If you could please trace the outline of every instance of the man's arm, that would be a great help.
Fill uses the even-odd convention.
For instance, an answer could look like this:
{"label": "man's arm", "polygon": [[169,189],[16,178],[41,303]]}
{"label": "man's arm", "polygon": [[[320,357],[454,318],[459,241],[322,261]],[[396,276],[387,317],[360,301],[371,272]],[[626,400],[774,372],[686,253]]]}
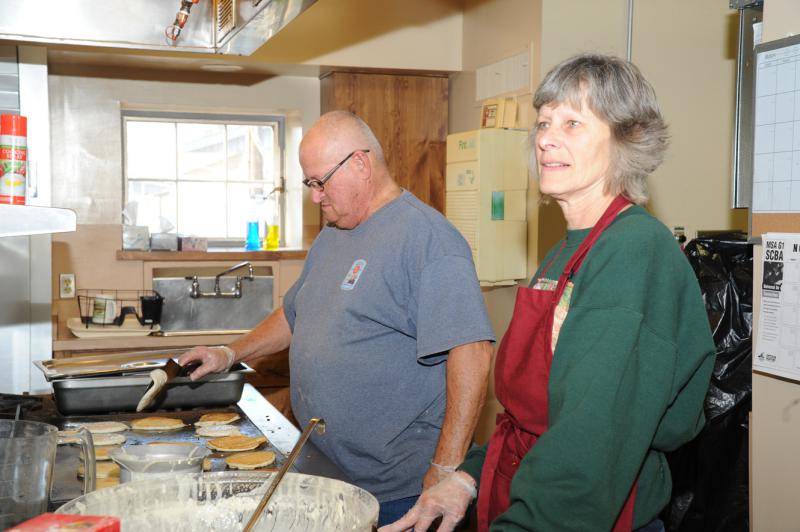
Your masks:
{"label": "man's arm", "polygon": [[[225,371],[236,361],[251,360],[272,354],[286,349],[291,343],[292,333],[284,312],[283,307],[279,307],[253,329],[227,346],[228,352],[223,348],[199,346],[182,355],[179,360],[179,364],[184,365],[193,361],[202,362],[201,366],[194,370],[191,375],[192,380],[198,379],[210,373]],[[233,355],[231,360],[230,353]]]}
{"label": "man's arm", "polygon": [[[446,392],[446,408],[442,430],[433,459],[434,463],[447,468],[455,468],[462,462],[469,446],[482,408],[484,404],[491,364],[493,349],[489,341],[480,341],[451,348],[447,361]],[[432,465],[423,479],[423,490],[439,482],[443,471]]]}

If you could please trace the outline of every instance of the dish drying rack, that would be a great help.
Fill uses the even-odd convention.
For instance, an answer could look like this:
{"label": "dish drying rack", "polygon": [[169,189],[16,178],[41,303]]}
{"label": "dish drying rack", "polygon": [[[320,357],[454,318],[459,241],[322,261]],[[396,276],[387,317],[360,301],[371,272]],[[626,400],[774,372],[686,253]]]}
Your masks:
{"label": "dish drying rack", "polygon": [[[81,322],[86,328],[107,327],[120,327],[129,315],[133,315],[138,322],[140,326],[152,329],[160,323],[163,298],[157,291],[151,290],[86,289],[77,289],[77,298]],[[116,309],[116,314],[112,322],[106,323],[101,323],[93,320],[96,298],[102,294],[106,306],[111,305]]]}

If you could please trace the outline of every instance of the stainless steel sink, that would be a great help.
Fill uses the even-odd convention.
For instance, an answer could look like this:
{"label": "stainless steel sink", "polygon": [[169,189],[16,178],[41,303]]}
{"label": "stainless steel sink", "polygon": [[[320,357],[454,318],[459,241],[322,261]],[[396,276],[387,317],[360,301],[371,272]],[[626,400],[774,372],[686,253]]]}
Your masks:
{"label": "stainless steel sink", "polygon": [[[195,331],[227,333],[252,329],[274,309],[274,280],[271,267],[255,267],[252,278],[236,276],[233,272],[223,277],[216,277],[223,268],[176,268],[154,269],[153,289],[164,297],[160,326],[166,334],[184,331]],[[233,296],[233,292],[238,292],[238,296]],[[218,280],[218,291],[215,286]],[[213,296],[216,290],[218,297]]]}

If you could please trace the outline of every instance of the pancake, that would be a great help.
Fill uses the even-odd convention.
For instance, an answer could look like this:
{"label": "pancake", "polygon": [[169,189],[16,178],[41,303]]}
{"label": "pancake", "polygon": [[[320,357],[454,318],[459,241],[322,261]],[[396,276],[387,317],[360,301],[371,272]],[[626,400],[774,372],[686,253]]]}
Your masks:
{"label": "pancake", "polygon": [[103,489],[103,488],[112,487],[116,486],[120,484],[120,479],[115,477],[111,478],[102,478],[96,479],[96,490]]}
{"label": "pancake", "polygon": [[135,430],[148,431],[159,431],[179,429],[186,425],[180,419],[164,417],[153,416],[134,420],[131,423],[131,428]]}
{"label": "pancake", "polygon": [[126,441],[126,437],[124,435],[116,433],[111,434],[98,434],[92,436],[95,447],[118,445],[123,443]]}
{"label": "pancake", "polygon": [[85,428],[94,436],[96,434],[102,434],[123,432],[129,429],[129,426],[125,423],[113,421],[103,421],[101,422],[92,422],[75,424],[78,426]]}
{"label": "pancake", "polygon": [[[96,462],[96,479],[116,478],[118,479],[120,475],[120,466],[113,462]],[[83,478],[85,473],[84,464],[80,463],[77,474],[78,478]]]}
{"label": "pancake", "polygon": [[211,426],[205,426],[199,427],[196,431],[196,435],[201,437],[218,438],[226,436],[238,436],[242,435],[240,431],[236,426],[228,425],[213,425]]}
{"label": "pancake", "polygon": [[198,421],[193,424],[197,427],[203,427],[228,424],[240,419],[240,416],[234,412],[217,412],[215,413],[210,413],[202,415]]}
{"label": "pancake", "polygon": [[250,470],[267,466],[275,462],[275,453],[268,451],[261,451],[259,452],[247,452],[241,453],[225,458],[226,463],[231,469]]}
{"label": "pancake", "polygon": [[[95,446],[94,450],[95,454],[96,461],[104,461],[111,460],[108,452],[121,446],[115,445],[112,446]],[[80,456],[80,460],[83,461],[84,457],[82,450]]]}
{"label": "pancake", "polygon": [[207,441],[207,445],[210,449],[226,452],[249,451],[254,449],[267,441],[265,437],[229,436],[215,439]]}

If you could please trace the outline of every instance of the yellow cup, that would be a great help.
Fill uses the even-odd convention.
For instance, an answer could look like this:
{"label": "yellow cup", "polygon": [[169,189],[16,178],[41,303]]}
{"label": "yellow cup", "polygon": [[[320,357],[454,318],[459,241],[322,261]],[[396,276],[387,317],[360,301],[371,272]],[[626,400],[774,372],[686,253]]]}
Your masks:
{"label": "yellow cup", "polygon": [[264,245],[265,249],[270,250],[276,250],[279,246],[280,236],[279,225],[269,225],[267,234]]}

